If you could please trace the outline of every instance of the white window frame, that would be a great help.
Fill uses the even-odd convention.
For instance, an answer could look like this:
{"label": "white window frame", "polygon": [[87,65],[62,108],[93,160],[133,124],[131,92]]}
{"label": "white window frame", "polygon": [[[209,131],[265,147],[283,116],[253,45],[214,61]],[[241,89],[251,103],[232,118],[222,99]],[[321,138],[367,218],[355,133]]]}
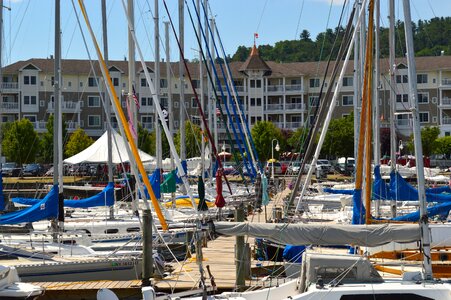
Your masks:
{"label": "white window frame", "polygon": [[[353,95],[342,95],[342,106],[353,106],[354,104],[354,99]],[[352,99],[352,103],[350,104],[345,104],[345,103],[344,99],[346,98],[350,98],[349,97]]]}
{"label": "white window frame", "polygon": [[[424,124],[429,123],[430,123],[430,113],[427,111],[420,111],[419,114],[419,119],[420,123]],[[427,115],[427,121],[422,121],[421,119],[421,115]]]}
{"label": "white window frame", "polygon": [[[88,103],[88,107],[100,107],[100,96],[89,96],[87,97]],[[98,105],[91,105],[90,101],[92,100],[90,99],[94,99],[97,98],[98,100]]]}
{"label": "white window frame", "polygon": [[[99,115],[88,115],[88,127],[100,127],[101,125],[101,116]],[[99,124],[98,125],[94,124],[91,123],[91,117],[94,118],[98,118],[99,122]]]}
{"label": "white window frame", "polygon": [[[418,92],[418,104],[429,104],[430,100],[429,102],[429,93],[427,92]],[[421,95],[419,94],[426,95],[427,97],[427,101],[425,102],[421,102],[419,101],[420,99],[419,95]]]}
{"label": "white window frame", "polygon": [[[33,114],[25,114],[24,113],[23,118],[30,120],[30,122],[35,123],[37,122],[37,115]],[[30,117],[35,119],[34,120],[34,121],[31,120]]]}

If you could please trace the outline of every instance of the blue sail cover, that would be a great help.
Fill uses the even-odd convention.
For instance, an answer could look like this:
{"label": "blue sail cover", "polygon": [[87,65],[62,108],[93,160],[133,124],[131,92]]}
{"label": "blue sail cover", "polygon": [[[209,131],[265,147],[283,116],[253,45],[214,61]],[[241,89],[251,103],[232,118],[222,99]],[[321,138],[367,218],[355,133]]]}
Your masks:
{"label": "blue sail cover", "polygon": [[[114,205],[114,183],[110,182],[101,192],[93,196],[84,199],[74,200],[64,199],[64,207],[79,208],[86,208],[100,206],[110,206]],[[25,205],[33,205],[41,201],[41,199],[27,198],[12,198],[12,202]]]}
{"label": "blue sail cover", "polygon": [[365,209],[362,202],[362,190],[356,189],[354,190],[353,199],[353,207],[352,224],[364,224],[365,220]]}
{"label": "blue sail cover", "polygon": [[[392,172],[390,175],[390,187],[391,199],[396,200],[402,201],[411,200],[418,200],[418,191],[406,181],[400,174],[396,172]],[[450,191],[449,187],[440,187],[442,188],[426,189],[426,202],[438,202],[442,203],[451,201],[451,194],[442,194],[442,192],[448,192]]]}
{"label": "blue sail cover", "polygon": [[[152,174],[149,178],[150,184],[151,182],[152,189],[156,198],[159,199],[161,198],[160,188],[161,178],[160,180],[161,176],[160,170],[158,167]],[[150,199],[150,196],[148,192],[146,187],[144,185],[144,192],[147,199]]]}
{"label": "blue sail cover", "polygon": [[380,172],[380,165],[376,165],[374,168],[374,176],[375,178],[373,184],[372,199],[375,200],[386,200],[390,199],[390,190],[389,186],[382,178]]}
{"label": "blue sail cover", "polygon": [[3,183],[2,172],[0,169],[0,210],[3,211],[5,207],[3,191]]}
{"label": "blue sail cover", "polygon": [[50,191],[42,200],[31,206],[25,209],[18,211],[11,212],[6,214],[0,215],[0,224],[15,224],[33,222],[46,219],[52,218],[56,218],[58,215],[58,186],[54,185]]}
{"label": "blue sail cover", "polygon": [[[183,169],[186,175],[187,173],[188,175],[187,170],[188,170],[187,167],[187,162],[188,161],[185,160],[181,161],[181,164]],[[177,171],[176,175],[177,173],[176,182],[178,184],[182,184],[183,182],[181,178],[181,176],[180,178]]]}
{"label": "blue sail cover", "polygon": [[[451,202],[446,202],[448,203],[444,203],[436,205],[432,207],[428,207],[427,210],[428,217],[432,217],[438,215],[445,218],[448,216],[449,212],[451,209]],[[419,221],[420,214],[419,209],[415,212],[394,218],[393,219],[393,220],[398,221],[405,221],[414,222]]]}
{"label": "blue sail cover", "polygon": [[352,189],[339,189],[327,188],[323,188],[323,191],[328,193],[335,194],[339,194],[352,195],[354,194],[354,190]]}

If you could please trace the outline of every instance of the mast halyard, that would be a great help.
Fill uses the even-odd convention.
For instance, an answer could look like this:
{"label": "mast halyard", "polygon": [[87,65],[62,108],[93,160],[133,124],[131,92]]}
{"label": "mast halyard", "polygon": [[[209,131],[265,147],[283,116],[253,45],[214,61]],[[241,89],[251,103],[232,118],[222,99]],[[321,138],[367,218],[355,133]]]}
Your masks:
{"label": "mast halyard", "polygon": [[[396,47],[395,38],[395,7],[394,0],[389,0],[389,63],[390,85],[390,96],[389,98],[391,102],[390,107],[390,148],[391,172],[395,171],[397,163],[396,154],[396,141],[395,116],[396,112],[395,73],[396,69],[395,60],[395,51]],[[391,205],[391,216],[392,218],[396,217],[396,200],[391,200],[390,207]]]}

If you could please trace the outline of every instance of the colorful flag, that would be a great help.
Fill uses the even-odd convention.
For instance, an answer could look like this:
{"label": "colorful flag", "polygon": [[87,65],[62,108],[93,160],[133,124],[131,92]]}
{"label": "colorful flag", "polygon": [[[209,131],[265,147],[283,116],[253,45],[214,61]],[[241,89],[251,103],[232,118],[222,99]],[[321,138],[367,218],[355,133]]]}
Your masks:
{"label": "colorful flag", "polygon": [[138,110],[140,109],[140,105],[139,100],[136,94],[134,86],[132,86],[132,96],[136,106]]}
{"label": "colorful flag", "polygon": [[254,38],[259,38],[259,37],[258,33],[254,33]]}
{"label": "colorful flag", "polygon": [[221,115],[220,109],[218,108],[216,108],[216,115],[219,116]]}

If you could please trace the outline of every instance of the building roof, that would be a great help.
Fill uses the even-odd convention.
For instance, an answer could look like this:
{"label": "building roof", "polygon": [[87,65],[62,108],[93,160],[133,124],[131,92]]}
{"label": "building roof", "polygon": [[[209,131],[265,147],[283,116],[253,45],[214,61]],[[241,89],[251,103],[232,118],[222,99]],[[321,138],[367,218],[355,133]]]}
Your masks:
{"label": "building roof", "polygon": [[244,63],[239,70],[239,71],[244,73],[245,74],[249,71],[262,71],[264,72],[264,76],[269,75],[270,75],[272,70],[271,69],[267,64],[260,56],[257,48],[255,44],[254,44],[250,54],[246,61]]}
{"label": "building roof", "polygon": [[[298,77],[303,76],[312,77],[323,76],[327,66],[327,62],[299,62],[283,63],[271,61],[265,62],[259,56],[254,54],[250,56],[246,62],[232,62],[229,64],[233,78],[244,78],[243,70],[257,70],[270,72],[269,78],[292,77]],[[49,74],[54,74],[54,60],[51,58],[46,59],[38,58],[33,58],[28,60],[16,62],[3,68],[3,74],[15,74],[30,64],[31,64],[43,72]],[[435,71],[442,70],[451,70],[451,56],[433,56],[428,57],[416,57],[416,66],[417,72]],[[63,75],[86,75],[91,73],[91,66],[89,60],[68,59],[64,59],[61,63]],[[110,68],[118,69],[123,75],[128,76],[128,61],[122,60],[109,61]],[[197,63],[188,63],[187,65],[193,79],[199,78],[199,69]],[[380,60],[380,66],[381,74],[386,74],[390,68],[388,59],[385,58]],[[178,77],[178,62],[171,62],[172,73],[174,77]],[[161,76],[166,78],[166,69],[165,62],[160,62],[160,68]],[[97,61],[93,61],[93,65],[97,76],[101,76],[99,65]],[[349,61],[346,72],[346,74],[353,74],[353,61]],[[406,58],[396,58],[396,65],[402,63],[406,64]],[[142,68],[141,63],[137,62],[135,69],[138,73],[142,72]],[[150,70],[154,70],[154,62],[145,62]],[[216,65],[217,74],[222,78],[222,73],[219,65]],[[328,75],[332,72],[334,61],[332,61],[328,70]]]}

